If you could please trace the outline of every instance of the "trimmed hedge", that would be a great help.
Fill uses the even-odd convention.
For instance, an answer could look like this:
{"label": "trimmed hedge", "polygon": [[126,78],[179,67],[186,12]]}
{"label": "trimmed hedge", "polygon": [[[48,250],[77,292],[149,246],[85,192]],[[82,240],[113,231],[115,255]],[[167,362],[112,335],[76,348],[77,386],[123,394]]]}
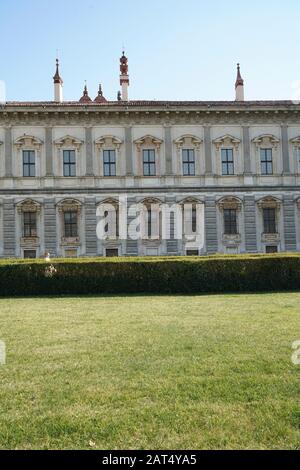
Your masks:
{"label": "trimmed hedge", "polygon": [[32,261],[4,260],[0,261],[0,296],[84,295],[119,294],[154,293],[159,294],[186,294],[209,293],[300,290],[300,255],[247,255],[245,256],[229,256],[165,258],[129,258],[68,260],[64,259],[54,260],[50,263],[46,263],[42,260]]}

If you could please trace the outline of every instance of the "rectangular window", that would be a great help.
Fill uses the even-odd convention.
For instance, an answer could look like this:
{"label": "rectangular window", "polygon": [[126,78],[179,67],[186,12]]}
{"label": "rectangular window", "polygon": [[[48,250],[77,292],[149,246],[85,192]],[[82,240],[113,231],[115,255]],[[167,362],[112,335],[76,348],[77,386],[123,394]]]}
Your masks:
{"label": "rectangular window", "polygon": [[155,152],[154,148],[149,150],[143,150],[143,175],[146,176],[155,176],[156,174],[155,156]]}
{"label": "rectangular window", "polygon": [[106,249],[106,257],[117,257],[119,256],[118,251],[118,249]]}
{"label": "rectangular window", "polygon": [[35,169],[35,151],[31,150],[24,150],[23,153],[23,177],[35,177],[36,172]]}
{"label": "rectangular window", "polygon": [[186,256],[199,256],[199,250],[197,249],[190,249],[186,250]]}
{"label": "rectangular window", "polygon": [[182,150],[183,168],[183,175],[186,176],[194,176],[195,174],[195,157],[194,150],[192,149],[184,149]]}
{"label": "rectangular window", "polygon": [[24,258],[27,259],[35,259],[36,257],[36,250],[24,250]]}
{"label": "rectangular window", "polygon": [[64,150],[63,153],[63,173],[64,177],[75,177],[76,175],[76,161],[75,150]]}
{"label": "rectangular window", "polygon": [[234,175],[234,166],[233,153],[233,149],[221,149],[222,170],[222,175]]}
{"label": "rectangular window", "polygon": [[276,233],[276,212],[275,208],[264,208],[263,211],[263,219],[264,229],[264,233],[268,234],[272,234]]}
{"label": "rectangular window", "polygon": [[78,235],[78,225],[77,221],[78,217],[77,211],[67,211],[65,212],[64,213],[64,235],[66,238],[70,238],[77,237]]}
{"label": "rectangular window", "polygon": [[276,246],[269,245],[271,246],[266,246],[266,253],[268,254],[277,253],[278,251],[278,247]]}
{"label": "rectangular window", "polygon": [[236,209],[224,209],[224,233],[227,235],[233,235],[237,234],[237,213]]}
{"label": "rectangular window", "polygon": [[37,237],[37,233],[36,212],[24,212],[23,215],[23,237]]}
{"label": "rectangular window", "polygon": [[116,176],[116,154],[115,150],[104,150],[103,153],[103,172],[104,176]]}
{"label": "rectangular window", "polygon": [[68,258],[76,258],[78,254],[77,249],[66,249],[65,252],[65,257]]}
{"label": "rectangular window", "polygon": [[272,149],[262,149],[260,150],[261,164],[261,174],[264,175],[272,175],[273,173],[273,168],[272,153]]}

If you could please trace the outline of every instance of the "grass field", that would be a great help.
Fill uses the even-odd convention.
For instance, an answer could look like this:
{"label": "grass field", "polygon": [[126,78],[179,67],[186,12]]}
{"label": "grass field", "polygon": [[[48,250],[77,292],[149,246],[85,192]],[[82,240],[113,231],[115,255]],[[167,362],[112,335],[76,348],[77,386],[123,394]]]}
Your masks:
{"label": "grass field", "polygon": [[131,297],[16,299],[0,299],[0,339],[7,343],[7,364],[0,366],[0,449],[83,449],[88,448],[129,449],[254,449],[300,449],[300,368],[291,363],[292,342],[300,338],[300,293],[250,295]]}

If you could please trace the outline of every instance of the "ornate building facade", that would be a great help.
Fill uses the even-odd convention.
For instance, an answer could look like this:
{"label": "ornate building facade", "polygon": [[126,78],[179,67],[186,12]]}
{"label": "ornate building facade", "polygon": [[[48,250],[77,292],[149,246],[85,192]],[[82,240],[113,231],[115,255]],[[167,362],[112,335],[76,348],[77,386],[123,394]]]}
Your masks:
{"label": "ornate building facade", "polygon": [[[300,105],[289,101],[244,101],[244,84],[238,67],[235,102],[185,102],[129,101],[128,94],[129,79],[127,58],[123,54],[120,60],[120,82],[122,90],[117,101],[106,101],[100,85],[98,96],[93,100],[88,96],[87,86],[78,102],[63,102],[61,79],[58,64],[54,79],[54,102],[8,102],[0,106],[0,257],[41,257],[48,251],[53,256],[201,255],[216,253],[250,253],[300,250]],[[175,213],[170,218],[170,232],[164,238],[161,218],[162,206],[171,206],[183,211],[186,204],[190,209],[186,211],[199,237],[190,238],[185,232],[179,238],[175,232]],[[143,236],[139,238],[130,235],[130,227],[137,214],[130,210],[135,205],[139,206],[144,222]],[[101,215],[109,219],[111,207],[115,208],[117,216],[110,218],[116,229],[112,233],[107,228],[105,237],[97,236],[97,228]],[[126,200],[126,229],[119,226],[120,205]]]}

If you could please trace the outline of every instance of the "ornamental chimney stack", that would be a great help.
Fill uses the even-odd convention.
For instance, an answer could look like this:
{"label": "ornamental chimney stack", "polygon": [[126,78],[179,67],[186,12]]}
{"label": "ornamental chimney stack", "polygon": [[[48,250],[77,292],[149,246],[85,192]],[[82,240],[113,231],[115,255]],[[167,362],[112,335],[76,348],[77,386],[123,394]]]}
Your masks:
{"label": "ornamental chimney stack", "polygon": [[244,81],[242,78],[240,71],[240,65],[238,62],[237,67],[237,77],[235,85],[236,95],[235,101],[244,101]]}
{"label": "ornamental chimney stack", "polygon": [[59,73],[59,61],[60,60],[56,59],[56,72],[53,78],[54,82],[54,101],[59,103],[63,102],[63,81]]}
{"label": "ornamental chimney stack", "polygon": [[128,101],[128,89],[129,85],[128,64],[128,60],[126,56],[124,50],[120,59],[120,84],[122,88],[122,92],[121,97],[122,101]]}

